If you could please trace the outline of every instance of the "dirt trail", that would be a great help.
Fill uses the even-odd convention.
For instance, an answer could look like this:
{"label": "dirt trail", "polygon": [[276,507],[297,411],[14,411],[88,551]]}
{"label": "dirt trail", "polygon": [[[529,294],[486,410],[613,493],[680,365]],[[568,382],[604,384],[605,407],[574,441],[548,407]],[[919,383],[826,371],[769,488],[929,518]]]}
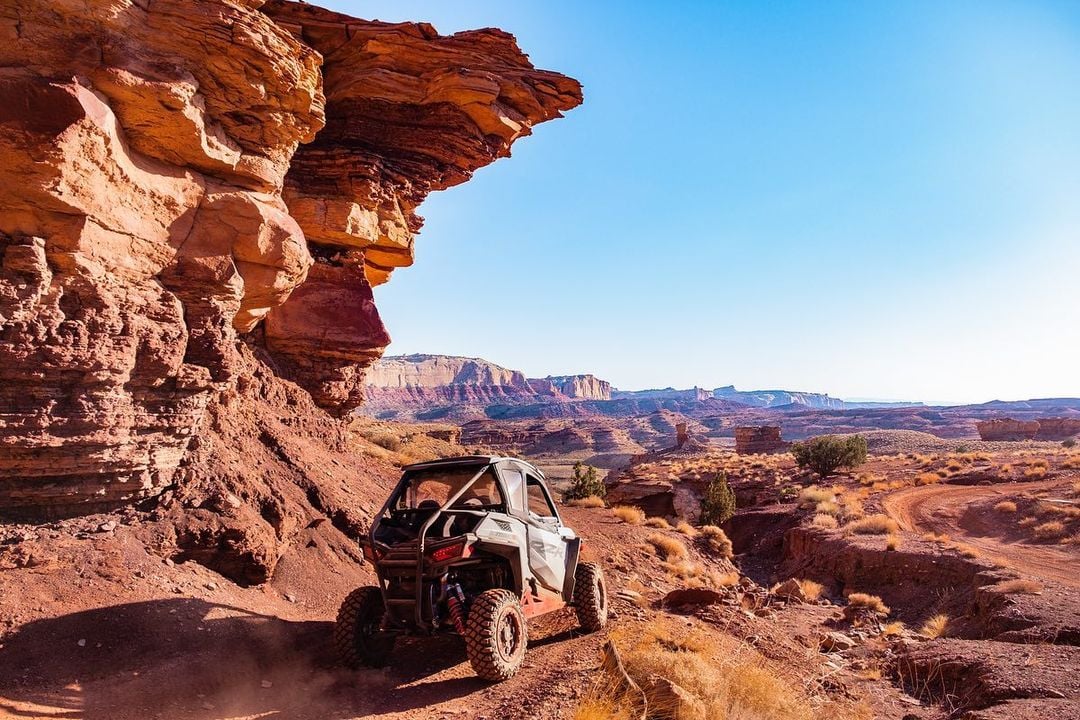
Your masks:
{"label": "dirt trail", "polygon": [[1080,575],[1077,553],[1061,546],[1032,544],[1005,539],[993,519],[965,514],[967,507],[976,501],[1020,493],[1054,489],[1062,485],[1061,479],[1047,481],[1006,483],[989,486],[963,486],[936,484],[905,489],[886,497],[883,502],[884,509],[905,530],[949,535],[955,539],[962,537],[964,542],[976,548],[987,558],[1026,574],[1080,588]]}
{"label": "dirt trail", "polygon": [[[317,590],[323,602],[317,610],[308,604],[317,600],[299,596],[296,603],[281,600],[270,587],[238,589],[191,562],[156,571],[172,573],[176,582],[197,588],[203,597],[162,594],[138,597],[112,584],[116,599],[99,607],[32,620],[5,637],[0,645],[0,718],[64,717],[85,720],[233,720],[270,717],[285,720],[348,720],[368,717],[395,720],[539,717],[566,718],[596,679],[605,632],[583,636],[572,611],[564,610],[531,623],[529,650],[523,670],[508,682],[493,686],[478,679],[467,662],[461,641],[451,637],[405,640],[396,650],[389,668],[351,672],[337,666],[330,643],[332,612],[339,599]],[[610,512],[566,508],[565,519],[585,537],[585,554],[605,563],[616,618],[612,625],[638,622],[639,609],[613,596],[634,576],[644,580],[661,573],[658,560],[639,547],[644,530],[617,521]]]}

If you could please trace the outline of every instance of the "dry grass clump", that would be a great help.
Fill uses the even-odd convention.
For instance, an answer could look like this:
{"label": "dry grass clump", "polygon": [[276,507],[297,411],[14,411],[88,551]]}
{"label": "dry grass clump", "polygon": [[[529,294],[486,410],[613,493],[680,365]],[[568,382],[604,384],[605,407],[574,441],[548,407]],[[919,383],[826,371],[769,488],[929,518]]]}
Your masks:
{"label": "dry grass clump", "polygon": [[932,639],[946,636],[948,629],[950,618],[945,614],[937,614],[925,621],[919,631],[919,635],[928,639]]}
{"label": "dry grass clump", "polygon": [[845,531],[849,533],[866,535],[885,534],[894,534],[898,529],[898,525],[894,520],[883,514],[873,514],[854,521],[845,526]]}
{"label": "dry grass clump", "polygon": [[1037,480],[1046,476],[1047,472],[1047,468],[1042,466],[1030,466],[1024,473],[1024,477],[1030,480]]}
{"label": "dry grass clump", "polygon": [[689,559],[689,552],[685,545],[678,539],[658,533],[652,533],[646,538],[646,542],[651,545],[659,556],[666,561],[680,561]]}
{"label": "dry grass clump", "polygon": [[[573,715],[573,720],[636,720],[638,714],[632,712],[631,708],[619,703],[614,696],[615,687],[607,687],[602,690],[597,689],[576,708]],[[605,685],[611,684],[605,681]]]}
{"label": "dry grass clump", "polygon": [[890,551],[896,551],[899,547],[901,543],[901,539],[898,535],[894,534],[889,534],[886,538],[886,549]]}
{"label": "dry grass clump", "polygon": [[820,514],[839,515],[840,513],[840,508],[839,504],[831,500],[827,500],[816,503],[815,512]]}
{"label": "dry grass clump", "polygon": [[808,601],[817,601],[821,596],[824,589],[823,585],[812,580],[800,579],[796,579],[801,591]]}
{"label": "dry grass clump", "polygon": [[820,503],[826,502],[835,503],[836,499],[836,493],[830,489],[821,488],[817,486],[810,486],[802,490],[799,494],[797,501],[800,507],[805,507],[816,506]]}
{"label": "dry grass clump", "polygon": [[1015,513],[1017,510],[1017,506],[1015,502],[1007,500],[1003,500],[994,505],[994,510],[1000,513]]}
{"label": "dry grass clump", "polygon": [[644,511],[635,506],[616,506],[613,510],[614,515],[625,522],[632,525],[639,525],[643,524],[646,518]]}
{"label": "dry grass clump", "polygon": [[888,637],[896,637],[902,635],[905,629],[904,623],[899,621],[895,621],[882,626],[882,634]]}
{"label": "dry grass clump", "polygon": [[698,541],[706,547],[713,554],[730,559],[733,555],[733,547],[732,543],[726,534],[720,527],[712,525],[705,525],[698,529]]}
{"label": "dry grass clump", "polygon": [[851,593],[847,598],[849,606],[857,608],[866,608],[875,613],[883,615],[887,615],[891,612],[890,608],[886,606],[880,597],[865,593]]}
{"label": "dry grass clump", "polygon": [[693,538],[697,536],[698,530],[685,521],[679,521],[675,527],[676,531],[688,537]]}
{"label": "dry grass clump", "polygon": [[976,558],[980,556],[980,551],[973,546],[962,543],[957,543],[952,547],[963,556],[969,558]]}
{"label": "dry grass clump", "polygon": [[604,500],[598,496],[593,495],[581,498],[577,498],[566,502],[565,504],[569,506],[583,508],[602,508],[606,505]]}
{"label": "dry grass clump", "polygon": [[1057,539],[1063,536],[1065,532],[1065,527],[1063,523],[1059,521],[1053,521],[1040,524],[1034,527],[1033,532],[1036,538],[1042,540],[1048,540]]}
{"label": "dry grass clump", "polygon": [[1036,581],[1024,579],[1018,579],[1003,582],[997,585],[998,589],[1005,593],[1012,594],[1038,594],[1042,592],[1043,586]]}
{"label": "dry grass clump", "polygon": [[838,520],[832,515],[822,513],[818,513],[813,518],[810,526],[821,529],[836,529],[838,526]]}
{"label": "dry grass clump", "polygon": [[[695,627],[686,628],[670,620],[657,620],[641,628],[617,630],[611,634],[627,673],[646,693],[650,718],[661,720],[681,720],[688,718],[775,720],[809,720],[854,717],[850,710],[834,702],[812,702],[799,683],[788,681],[772,663],[745,643],[730,635],[704,632]],[[574,720],[622,720],[621,707],[637,708],[637,698],[623,697],[612,690],[610,681],[604,680],[579,708]],[[695,700],[693,710],[677,702],[656,678],[662,678],[678,686]]]}
{"label": "dry grass clump", "polygon": [[926,485],[938,483],[942,478],[936,473],[928,472],[924,472],[917,475],[915,479],[916,485]]}
{"label": "dry grass clump", "polygon": [[660,529],[671,529],[671,525],[665,518],[657,516],[658,517],[650,517],[645,520],[644,525],[648,527]]}
{"label": "dry grass clump", "polygon": [[1044,458],[1040,458],[1038,459],[1032,460],[1029,464],[1030,467],[1035,468],[1049,469],[1049,461]]}

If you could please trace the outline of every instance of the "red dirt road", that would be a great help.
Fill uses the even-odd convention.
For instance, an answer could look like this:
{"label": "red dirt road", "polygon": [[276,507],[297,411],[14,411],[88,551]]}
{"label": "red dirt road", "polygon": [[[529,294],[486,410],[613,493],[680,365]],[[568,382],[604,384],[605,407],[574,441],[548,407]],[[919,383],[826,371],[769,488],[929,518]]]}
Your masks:
{"label": "red dirt road", "polygon": [[1080,553],[1072,546],[1035,544],[1005,539],[1004,523],[1017,522],[1013,517],[996,517],[966,512],[973,503],[1022,493],[1049,490],[1063,486],[1063,482],[1059,479],[1035,482],[1003,483],[990,486],[962,486],[938,484],[914,487],[896,492],[883,500],[884,510],[907,531],[946,534],[976,548],[982,556],[1026,575],[1059,582],[1072,587],[1080,587]]}

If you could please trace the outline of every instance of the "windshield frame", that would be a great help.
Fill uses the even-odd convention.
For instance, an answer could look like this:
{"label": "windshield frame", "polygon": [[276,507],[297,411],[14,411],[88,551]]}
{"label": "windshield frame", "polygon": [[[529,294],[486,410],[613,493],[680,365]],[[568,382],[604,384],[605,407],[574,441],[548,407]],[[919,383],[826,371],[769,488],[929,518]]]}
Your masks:
{"label": "windshield frame", "polygon": [[[485,465],[465,465],[440,467],[436,466],[407,470],[402,476],[396,489],[387,502],[387,510],[393,513],[425,511],[474,511],[481,512],[500,511],[504,512],[507,505],[507,495],[498,471],[494,464],[489,463]],[[491,483],[498,498],[497,502],[468,506],[459,506],[460,499],[480,482]],[[448,489],[444,500],[440,501],[436,498],[417,499],[416,490],[428,479],[435,482],[445,478],[443,485]],[[436,506],[418,507],[429,499],[440,503]]]}

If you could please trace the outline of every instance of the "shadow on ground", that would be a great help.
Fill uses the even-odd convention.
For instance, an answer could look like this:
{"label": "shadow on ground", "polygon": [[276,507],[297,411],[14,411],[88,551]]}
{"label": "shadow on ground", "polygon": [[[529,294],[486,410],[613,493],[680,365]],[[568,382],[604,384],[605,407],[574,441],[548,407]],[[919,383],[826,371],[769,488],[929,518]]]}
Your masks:
{"label": "shadow on ground", "polygon": [[438,704],[476,691],[486,686],[465,667],[460,678],[442,672],[466,661],[461,641],[453,637],[402,641],[395,651],[391,668],[353,672],[336,667],[329,642],[331,623],[322,621],[291,621],[196,599],[168,599],[111,606],[28,623],[4,638],[0,651],[0,715],[37,718],[43,715],[84,720],[120,720],[124,718],[191,718],[195,720],[218,720],[239,716],[273,717],[277,719],[348,718],[373,712],[392,713]]}

